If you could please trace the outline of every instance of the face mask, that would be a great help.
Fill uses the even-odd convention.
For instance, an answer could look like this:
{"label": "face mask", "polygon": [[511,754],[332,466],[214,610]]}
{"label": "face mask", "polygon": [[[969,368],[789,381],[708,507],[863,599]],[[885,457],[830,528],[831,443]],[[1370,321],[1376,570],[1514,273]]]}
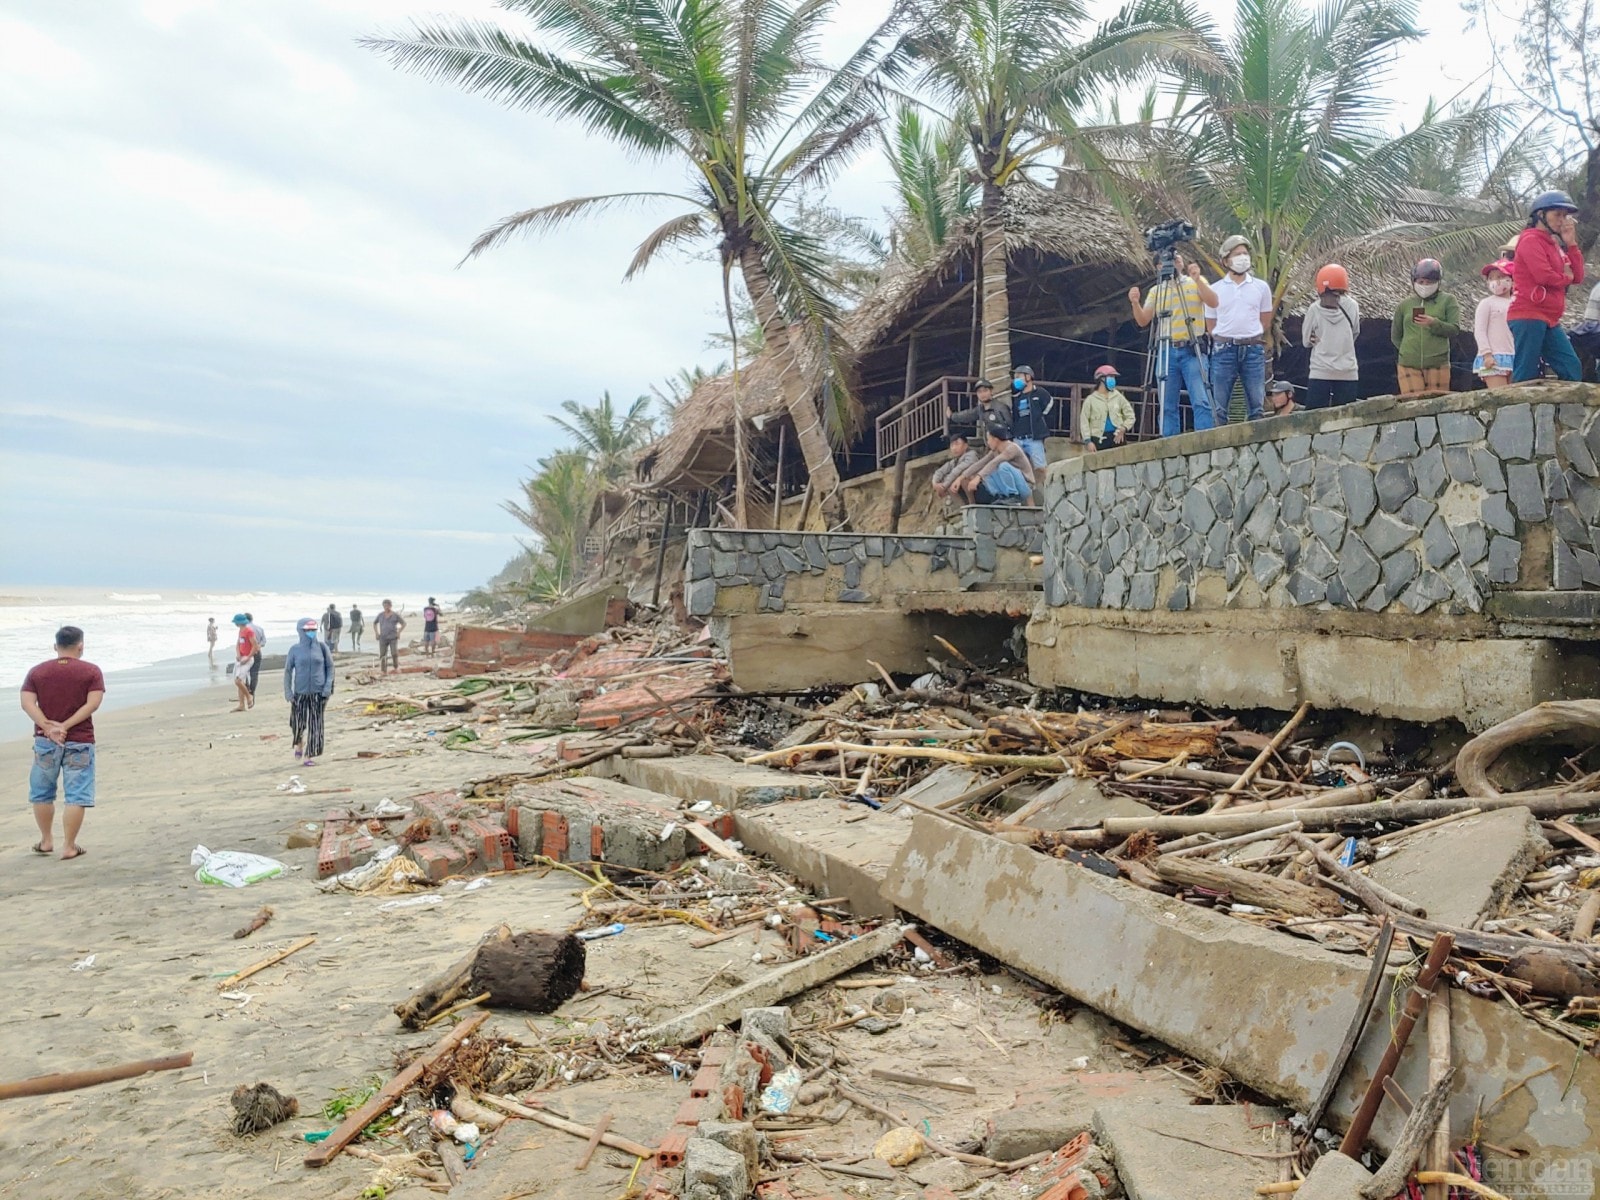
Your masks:
{"label": "face mask", "polygon": [[1490,281],[1489,286],[1491,293],[1497,296],[1504,296],[1510,294],[1512,287],[1512,281],[1508,279],[1497,279]]}
{"label": "face mask", "polygon": [[1232,257],[1229,261],[1229,265],[1232,271],[1237,274],[1245,274],[1251,269],[1252,259],[1249,254],[1239,254]]}
{"label": "face mask", "polygon": [[1319,296],[1319,302],[1323,307],[1331,309],[1337,309],[1340,305],[1341,296],[1338,292],[1326,291]]}
{"label": "face mask", "polygon": [[1434,296],[1440,288],[1437,283],[1428,283],[1418,282],[1413,285],[1415,293],[1420,297],[1425,299]]}
{"label": "face mask", "polygon": [[316,635],[316,631],[312,629],[306,629],[302,631],[303,636],[308,640],[315,640]]}
{"label": "face mask", "polygon": [[1012,384],[1013,390],[1018,392],[1022,391],[1025,385],[1024,379],[1020,378],[1013,379]]}
{"label": "face mask", "polygon": [[1115,377],[1105,377],[1103,381],[1106,390],[1115,390],[1117,381]]}

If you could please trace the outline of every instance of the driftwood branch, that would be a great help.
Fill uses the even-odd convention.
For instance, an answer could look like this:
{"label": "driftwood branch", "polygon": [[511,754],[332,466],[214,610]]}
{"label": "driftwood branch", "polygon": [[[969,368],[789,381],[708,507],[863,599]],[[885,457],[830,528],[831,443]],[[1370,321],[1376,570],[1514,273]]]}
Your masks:
{"label": "driftwood branch", "polygon": [[1457,779],[1464,791],[1476,796],[1495,797],[1502,793],[1488,778],[1488,769],[1510,747],[1551,733],[1583,730],[1600,739],[1600,699],[1543,702],[1485,731],[1468,741],[1458,753],[1455,766]]}
{"label": "driftwood branch", "polygon": [[1394,1148],[1372,1179],[1359,1189],[1365,1200],[1385,1200],[1402,1192],[1407,1178],[1428,1146],[1438,1125],[1448,1106],[1451,1091],[1458,1072],[1456,1066],[1451,1066],[1413,1108],[1395,1142]]}

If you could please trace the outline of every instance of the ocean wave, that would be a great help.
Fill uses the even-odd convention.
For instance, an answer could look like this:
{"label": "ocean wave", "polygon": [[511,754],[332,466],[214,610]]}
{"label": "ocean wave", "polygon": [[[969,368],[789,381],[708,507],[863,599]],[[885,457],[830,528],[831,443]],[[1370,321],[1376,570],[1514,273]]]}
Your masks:
{"label": "ocean wave", "polygon": [[108,594],[107,598],[112,601],[125,602],[144,602],[161,601],[164,597],[159,593],[124,593],[114,592]]}

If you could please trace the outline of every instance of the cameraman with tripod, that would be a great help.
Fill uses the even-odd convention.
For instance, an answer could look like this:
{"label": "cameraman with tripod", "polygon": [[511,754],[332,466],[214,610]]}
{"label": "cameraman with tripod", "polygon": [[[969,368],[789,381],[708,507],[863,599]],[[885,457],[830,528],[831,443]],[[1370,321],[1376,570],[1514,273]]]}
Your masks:
{"label": "cameraman with tripod", "polygon": [[1204,330],[1203,305],[1215,306],[1219,297],[1205,281],[1199,263],[1187,263],[1162,236],[1165,230],[1193,235],[1193,227],[1178,221],[1146,231],[1147,245],[1159,255],[1158,280],[1145,303],[1137,285],[1128,292],[1133,318],[1140,328],[1148,328],[1156,317],[1161,318],[1153,333],[1153,376],[1159,390],[1160,435],[1171,436],[1182,432],[1180,393],[1186,386],[1194,416],[1193,429],[1213,429],[1215,420],[1206,383],[1206,365],[1201,349]]}

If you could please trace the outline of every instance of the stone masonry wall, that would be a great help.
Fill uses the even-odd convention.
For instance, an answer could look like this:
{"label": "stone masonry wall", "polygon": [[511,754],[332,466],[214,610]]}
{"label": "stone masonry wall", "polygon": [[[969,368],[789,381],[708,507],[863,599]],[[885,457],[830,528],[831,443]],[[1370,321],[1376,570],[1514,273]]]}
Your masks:
{"label": "stone masonry wall", "polygon": [[1582,385],[1540,385],[1406,401],[1382,398],[1327,412],[1302,414],[1124,448],[1051,467],[1045,490],[1047,534],[1044,588],[1047,605],[1134,611],[1269,607],[1456,614],[1480,613],[1493,590],[1600,589],[1600,389]]}
{"label": "stone masonry wall", "polygon": [[963,531],[969,537],[991,539],[1001,550],[1018,550],[1028,554],[1041,554],[1044,548],[1045,516],[1044,509],[1024,506],[973,505],[963,508]]}
{"label": "stone masonry wall", "polygon": [[698,616],[739,612],[782,612],[788,603],[881,603],[906,590],[964,590],[994,580],[999,558],[995,541],[962,536],[801,533],[788,531],[691,529],[685,593],[689,613]]}

